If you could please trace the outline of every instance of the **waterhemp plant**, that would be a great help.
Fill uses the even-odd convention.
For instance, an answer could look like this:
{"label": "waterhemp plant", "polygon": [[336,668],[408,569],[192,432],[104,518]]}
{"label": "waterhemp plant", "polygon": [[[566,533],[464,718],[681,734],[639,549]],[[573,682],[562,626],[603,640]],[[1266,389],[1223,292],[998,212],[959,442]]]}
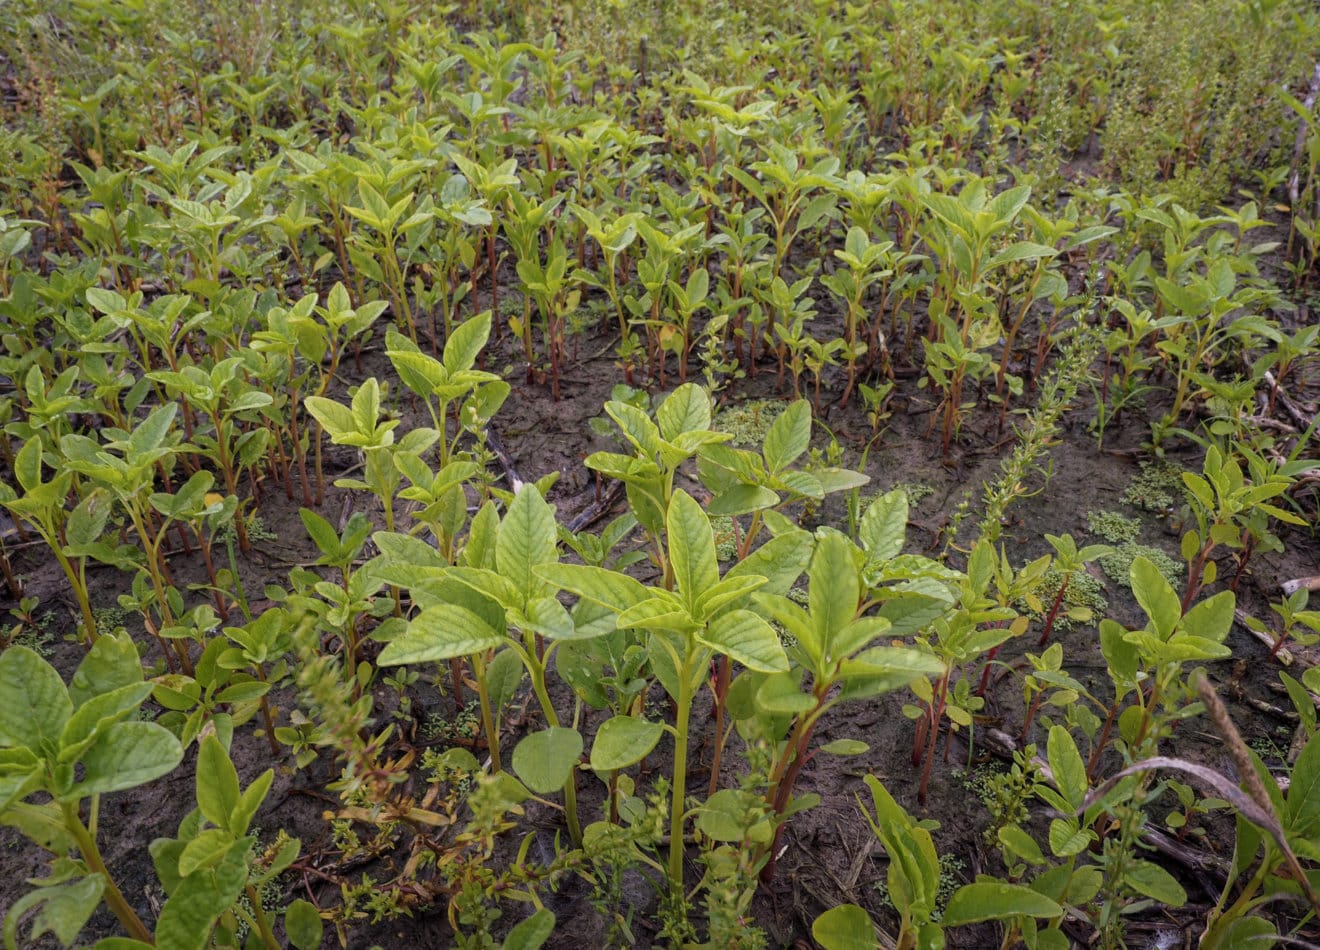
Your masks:
{"label": "waterhemp plant", "polygon": [[[15,949],[21,917],[30,910],[39,908],[28,939],[50,932],[68,947],[102,900],[130,937],[151,944],[153,935],[108,871],[97,841],[101,796],[145,784],[172,771],[182,761],[183,747],[163,726],[136,718],[142,704],[152,692],[152,684],[144,680],[136,646],[126,634],[100,637],[79,665],[67,686],[50,664],[25,646],[10,646],[0,656],[0,821],[15,827],[52,857],[52,873],[10,908],[4,923],[5,946]],[[35,794],[44,795],[41,803],[27,801]]]}

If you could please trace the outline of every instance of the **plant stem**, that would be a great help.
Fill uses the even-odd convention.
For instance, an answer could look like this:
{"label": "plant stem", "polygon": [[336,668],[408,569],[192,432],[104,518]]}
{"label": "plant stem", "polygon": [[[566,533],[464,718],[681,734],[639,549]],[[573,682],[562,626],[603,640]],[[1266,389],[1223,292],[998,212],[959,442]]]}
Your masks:
{"label": "plant stem", "polygon": [[692,653],[679,669],[680,678],[675,727],[675,741],[671,795],[669,875],[671,892],[677,900],[683,898],[684,814],[688,752],[688,736],[690,709],[692,701]]}
{"label": "plant stem", "polygon": [[76,804],[68,802],[60,802],[65,827],[73,837],[84,860],[92,872],[101,875],[105,881],[104,900],[131,937],[154,946],[153,935],[126,900],[107,869],[94,839],[79,817]]}
{"label": "plant stem", "polygon": [[[488,686],[486,680],[486,661],[483,655],[477,654],[472,657],[472,668],[477,685],[478,701],[482,723],[491,757],[493,773],[502,772],[499,735],[490,706]],[[459,688],[459,680],[455,678],[456,695]]]}
{"label": "plant stem", "polygon": [[266,946],[270,950],[280,950],[280,945],[275,938],[269,922],[262,907],[260,897],[255,886],[248,884],[245,890],[252,907],[252,914],[257,930]]}

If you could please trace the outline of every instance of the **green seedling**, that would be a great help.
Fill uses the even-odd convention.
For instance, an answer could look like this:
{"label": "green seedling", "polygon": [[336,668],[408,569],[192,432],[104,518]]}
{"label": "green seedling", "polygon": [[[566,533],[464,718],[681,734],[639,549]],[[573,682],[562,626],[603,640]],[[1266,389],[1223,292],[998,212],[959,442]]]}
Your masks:
{"label": "green seedling", "polygon": [[[101,796],[145,784],[174,770],[184,752],[178,740],[159,724],[137,720],[136,714],[153,689],[144,679],[136,648],[126,635],[100,637],[80,664],[69,687],[42,657],[22,646],[9,646],[0,657],[0,818],[53,855],[52,875],[9,908],[4,925],[5,947],[16,948],[20,918],[33,908],[40,908],[28,938],[35,940],[49,930],[67,947],[103,900],[130,938],[151,944],[153,935],[121,891],[106,865],[97,842]],[[38,792],[44,796],[41,804],[26,801]]]}
{"label": "green seedling", "polygon": [[[895,941],[898,950],[918,950],[943,946],[946,928],[988,921],[1008,921],[1010,933],[1018,933],[1027,925],[1034,933],[1036,919],[1045,918],[1060,922],[1065,910],[1054,900],[1027,886],[986,879],[960,887],[949,899],[937,921],[935,915],[940,883],[940,865],[931,833],[939,824],[931,820],[918,821],[905,811],[874,776],[867,776],[865,780],[871,792],[874,818],[863,808],[863,813],[890,860],[887,873],[888,893],[900,917],[900,929]],[[812,935],[827,950],[880,947],[868,914],[855,904],[845,904],[828,911],[813,922]],[[1003,946],[1013,943],[1006,938]]]}
{"label": "green seedling", "polygon": [[692,701],[714,657],[726,655],[751,670],[768,673],[788,671],[788,660],[773,630],[763,618],[749,609],[751,594],[770,582],[766,576],[748,573],[740,565],[720,579],[712,529],[707,515],[692,497],[680,490],[674,493],[665,520],[673,587],[646,587],[625,575],[594,567],[562,565],[541,568],[536,573],[559,587],[617,614],[617,627],[646,634],[650,667],[678,707],[674,726],[623,716],[612,719],[599,730],[590,755],[593,769],[602,772],[628,767],[644,758],[667,731],[674,737],[674,763],[671,781],[669,883],[673,898],[680,901],[685,892],[683,867],[689,728]]}

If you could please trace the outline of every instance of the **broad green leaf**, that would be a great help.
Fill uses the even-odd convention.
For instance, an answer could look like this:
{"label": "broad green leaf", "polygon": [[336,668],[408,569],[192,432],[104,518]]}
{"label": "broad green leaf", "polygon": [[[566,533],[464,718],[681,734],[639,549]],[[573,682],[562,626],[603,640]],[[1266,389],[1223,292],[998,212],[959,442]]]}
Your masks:
{"label": "broad green leaf", "polygon": [[692,632],[701,625],[691,615],[676,594],[662,589],[651,589],[652,596],[618,614],[616,621],[617,627],[621,629],[635,628],[652,630],[663,629],[684,633]]}
{"label": "broad green leaf", "polygon": [[1011,262],[1055,257],[1058,252],[1050,246],[1028,241],[1021,241],[1010,245],[993,257],[986,265],[986,270]]}
{"label": "broad green leaf", "polygon": [[643,584],[624,574],[604,568],[580,565],[554,563],[538,565],[534,572],[540,579],[554,587],[568,591],[587,601],[616,612],[621,612],[650,598],[652,594]]}
{"label": "broad green leaf", "polygon": [[196,772],[196,792],[198,806],[202,814],[208,821],[222,829],[229,830],[230,817],[239,800],[240,790],[237,772],[225,749],[214,735],[209,735],[200,742]]}
{"label": "broad green leaf", "polygon": [[720,580],[713,536],[709,520],[697,501],[680,489],[672,496],[666,521],[671,561],[677,590],[691,609],[699,596]]}
{"label": "broad green leaf", "polygon": [[286,934],[292,946],[299,950],[320,950],[323,939],[324,923],[315,906],[306,900],[298,899],[290,904],[285,914],[284,923]]}
{"label": "broad green leaf", "polygon": [[1169,583],[1151,561],[1139,555],[1132,563],[1129,573],[1133,593],[1151,621],[1153,627],[1161,639],[1167,639],[1173,631],[1182,615],[1180,600]]}
{"label": "broad green leaf", "polygon": [[1193,605],[1183,617],[1182,625],[1184,629],[1198,637],[1218,642],[1222,642],[1227,635],[1234,621],[1235,596],[1232,591],[1225,590]]}
{"label": "broad green leaf", "polygon": [[182,761],[183,751],[178,739],[167,730],[154,722],[116,722],[102,733],[83,756],[84,780],[75,785],[69,797],[124,790],[147,783],[173,770]]}
{"label": "broad green leaf", "polygon": [[[233,835],[238,836],[245,835],[252,820],[268,793],[274,779],[274,769],[267,769],[242,792],[229,817],[228,827]],[[299,843],[295,840],[291,843],[296,847]]]}
{"label": "broad green leaf", "polygon": [[[525,675],[525,669],[518,654],[513,650],[499,652],[486,666],[486,677],[488,685],[490,703],[493,710],[499,711],[513,699]],[[555,655],[557,663],[563,656],[562,651]]]}
{"label": "broad green leaf", "polygon": [[1123,876],[1123,882],[1139,893],[1169,907],[1182,907],[1187,901],[1186,892],[1173,876],[1163,868],[1148,861],[1137,860],[1129,863],[1126,872]]}
{"label": "broad green leaf", "polygon": [[151,684],[140,682],[121,687],[94,697],[79,706],[65,725],[59,740],[61,762],[71,762],[81,755],[98,731],[117,721],[121,721],[137,709],[152,692]]}
{"label": "broad green leaf", "polygon": [[833,633],[832,637],[825,645],[826,653],[831,660],[840,660],[850,656],[889,632],[891,627],[889,620],[880,616],[872,615],[859,618]]}
{"label": "broad green leaf", "polygon": [[208,873],[194,874],[182,878],[162,910],[156,926],[155,937],[158,950],[202,950],[209,945],[212,929],[220,915],[236,901],[247,880],[249,843],[241,841],[231,848],[217,867]]}
{"label": "broad green leaf", "polygon": [[1049,763],[1059,792],[1069,804],[1074,813],[1082,807],[1088,787],[1085,765],[1070,733],[1063,726],[1055,725],[1050,729],[1047,747]]}
{"label": "broad green leaf", "polygon": [[826,950],[874,950],[879,946],[871,919],[863,908],[852,904],[832,907],[816,918],[812,926],[812,937]]}
{"label": "broad green leaf", "polygon": [[236,839],[222,828],[211,828],[203,831],[194,838],[187,842],[179,856],[178,863],[179,874],[184,877],[191,875],[200,869],[213,867],[222,860]]}
{"label": "broad green leaf", "polygon": [[863,651],[840,665],[840,676],[848,682],[846,693],[851,696],[854,692],[853,681],[858,680],[869,685],[868,695],[903,688],[919,677],[941,675],[945,670],[945,666],[938,658],[927,652],[915,648],[879,646]]}
{"label": "broad green leaf", "polygon": [[736,576],[728,576],[699,596],[695,608],[695,613],[701,617],[709,617],[725,606],[744,600],[765,585],[767,579],[755,575],[744,574]]}
{"label": "broad green leaf", "polygon": [[864,754],[871,749],[869,745],[863,741],[851,739],[838,739],[821,746],[819,752],[840,756],[852,756]]}
{"label": "broad green leaf", "polygon": [[1125,692],[1134,684],[1140,661],[1137,650],[1126,638],[1126,632],[1122,626],[1113,620],[1107,618],[1102,620],[1099,629],[1101,651],[1116,682],[1123,686]]}
{"label": "broad green leaf", "polygon": [[765,807],[764,799],[752,792],[740,789],[726,788],[718,791],[697,808],[696,820],[698,828],[710,839],[721,842],[740,843],[745,841],[768,844],[773,836],[773,827],[763,814]]}
{"label": "broad green leaf", "polygon": [[787,634],[797,640],[799,648],[803,651],[814,672],[818,674],[826,673],[821,669],[823,662],[823,648],[815,626],[807,612],[799,605],[786,597],[779,595],[766,595],[758,592],[754,597],[754,601],[761,611],[783,626]]}
{"label": "broad green leaf", "polygon": [[607,772],[628,767],[640,761],[656,746],[663,734],[662,724],[631,716],[617,715],[601,724],[593,741],[590,757],[591,768],[598,772]]}
{"label": "broad green leaf", "polygon": [[942,926],[949,927],[1021,916],[1052,918],[1061,915],[1063,911],[1059,904],[1026,886],[997,882],[977,882],[960,887],[948,901],[941,920]]}
{"label": "broad green leaf", "polygon": [[340,539],[338,534],[330,523],[318,513],[306,508],[300,508],[299,515],[309,536],[322,553],[332,555],[337,552],[340,547]]}
{"label": "broad green leaf", "polygon": [[[529,601],[521,618],[525,623],[523,628],[549,639],[558,640],[579,639],[579,631],[565,607],[554,597],[538,597]],[[586,629],[581,638],[585,639],[605,631]]]}
{"label": "broad green leaf", "polygon": [[492,324],[492,319],[489,310],[464,321],[455,328],[446,342],[443,353],[444,367],[451,376],[472,369],[481,350],[487,342]]}
{"label": "broad green leaf", "polygon": [[61,734],[73,711],[73,704],[62,680],[54,668],[38,654],[26,646],[9,646],[0,656],[0,746],[18,746],[31,748],[39,754],[44,741],[53,753]]}
{"label": "broad green leaf", "polygon": [[764,672],[780,672],[789,670],[787,657],[774,631],[764,619],[748,610],[736,609],[723,614],[712,621],[698,638],[705,644],[737,661],[749,669]]}
{"label": "broad green leaf", "polygon": [[1068,857],[1079,854],[1086,850],[1094,838],[1094,833],[1078,827],[1077,819],[1062,819],[1056,818],[1051,821],[1048,834],[1052,853],[1057,857]]}
{"label": "broad green leaf", "polygon": [[807,567],[813,550],[814,538],[808,531],[794,530],[770,539],[737,564],[730,568],[724,579],[746,576],[758,576],[766,578],[765,584],[758,593],[786,595]]}
{"label": "broad green leaf", "polygon": [[72,944],[100,903],[106,881],[100,873],[93,873],[74,881],[40,888],[24,895],[11,906],[5,916],[3,934],[6,948],[17,948],[17,930],[27,910],[35,906],[41,907],[32,919],[28,936],[30,947],[43,935],[51,932],[65,948]]}
{"label": "broad green leaf", "polygon": [[999,829],[997,833],[998,840],[1009,852],[1019,859],[1036,866],[1042,866],[1048,862],[1036,841],[1025,831],[1017,825],[1007,825]]}
{"label": "broad green leaf", "polygon": [[512,768],[525,785],[534,793],[547,794],[562,788],[571,776],[583,749],[583,739],[576,730],[562,727],[551,727],[545,730],[529,734],[519,742],[512,755]]}
{"label": "broad green leaf", "polygon": [[534,566],[555,562],[557,558],[556,546],[557,534],[553,509],[534,486],[529,485],[520,490],[502,520],[496,543],[496,569],[527,597],[541,585],[533,571]]}
{"label": "broad green leaf", "polygon": [[[494,570],[466,567],[447,568],[441,575],[445,578],[466,585],[478,601],[493,602],[503,609],[524,607],[529,596],[534,596],[527,587]],[[465,603],[470,609],[476,609],[472,603]]]}
{"label": "broad green leaf", "polygon": [[881,782],[871,774],[863,779],[871,790],[876,817],[874,822],[863,812],[892,862],[886,877],[896,906],[901,909],[919,909],[923,917],[934,911],[940,873],[938,858],[930,832],[918,824],[894,799]]}
{"label": "broad green leaf", "polygon": [[1320,739],[1313,735],[1298,756],[1291,773],[1291,781],[1286,800],[1287,827],[1290,834],[1300,837],[1313,837],[1320,824]]}
{"label": "broad green leaf", "polygon": [[895,489],[876,498],[867,509],[858,528],[858,538],[871,560],[887,561],[901,554],[905,538],[909,507],[906,493],[901,489]]}
{"label": "broad green leaf", "polygon": [[731,487],[718,493],[707,506],[708,513],[713,516],[731,516],[744,514],[769,508],[779,503],[780,498],[777,493],[761,485],[743,484],[736,484]]}
{"label": "broad green leaf", "polygon": [[556,917],[549,909],[542,907],[512,928],[501,945],[502,950],[539,950],[552,933],[556,923]]}
{"label": "broad green leaf", "polygon": [[795,715],[813,710],[817,704],[815,697],[808,692],[803,692],[801,686],[801,675],[788,672],[766,676],[755,693],[755,706],[757,711],[774,715]]}
{"label": "broad green leaf", "polygon": [[767,467],[771,473],[780,472],[795,461],[807,450],[810,440],[812,418],[809,403],[805,400],[798,400],[778,415],[768,430],[764,442],[763,453]]}
{"label": "broad green leaf", "polygon": [[860,596],[860,585],[851,542],[839,532],[827,531],[819,539],[810,565],[809,603],[810,615],[824,646],[832,641],[834,634],[850,624],[856,615]]}
{"label": "broad green leaf", "polygon": [[[645,412],[627,403],[613,401],[606,404],[606,412],[619,426],[625,437],[642,455],[646,460],[653,462],[661,447],[661,435],[658,427]],[[591,467],[592,458],[588,457],[587,464]],[[632,461],[626,456],[624,461]]]}
{"label": "broad green leaf", "polygon": [[160,448],[169,433],[179,405],[173,401],[156,407],[130,434],[128,455],[130,462],[136,461],[138,457],[147,455],[153,450]]}
{"label": "broad green leaf", "polygon": [[326,397],[308,396],[302,401],[305,407],[331,437],[332,441],[336,441],[349,434],[356,432],[355,416],[348,408]]}
{"label": "broad green leaf", "polygon": [[471,610],[451,604],[439,604],[425,609],[409,622],[407,630],[384,647],[378,661],[382,667],[451,659],[497,648],[505,642],[505,634],[493,627]]}
{"label": "broad green leaf", "polygon": [[710,398],[702,387],[689,383],[679,387],[664,400],[657,409],[656,416],[660,435],[665,441],[673,442],[680,434],[710,429],[711,409]]}
{"label": "broad green leaf", "polygon": [[[18,801],[6,804],[0,796],[0,824],[15,828],[31,841],[52,854],[65,854],[77,847],[77,840],[64,823],[64,817],[58,803],[48,802],[40,805]],[[15,776],[0,777],[0,786]]]}

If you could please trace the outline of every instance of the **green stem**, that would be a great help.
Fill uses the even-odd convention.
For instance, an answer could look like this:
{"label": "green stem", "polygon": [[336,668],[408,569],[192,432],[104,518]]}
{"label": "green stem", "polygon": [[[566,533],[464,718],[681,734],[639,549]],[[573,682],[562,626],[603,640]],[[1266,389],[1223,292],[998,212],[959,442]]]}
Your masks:
{"label": "green stem", "polygon": [[[535,694],[540,704],[548,726],[554,728],[560,726],[560,721],[550,699],[546,685],[545,672],[548,654],[544,660],[538,660],[532,633],[524,633],[524,647],[521,651],[524,664],[529,672]],[[575,847],[580,847],[582,842],[582,832],[576,805],[576,781],[577,771],[576,767],[571,770],[563,790],[565,802],[565,815],[570,835]]]}
{"label": "green stem", "polygon": [[255,887],[249,883],[246,887],[246,893],[252,907],[252,914],[257,930],[266,946],[270,950],[281,950],[280,945],[275,938],[269,922],[262,907],[260,896]]}
{"label": "green stem", "polygon": [[73,837],[84,860],[92,872],[101,875],[105,882],[103,896],[106,904],[132,938],[154,946],[153,935],[126,900],[107,869],[94,839],[79,817],[76,804],[68,802],[60,802],[65,827]]}
{"label": "green stem", "polygon": [[687,661],[679,666],[680,677],[675,728],[675,742],[671,796],[669,875],[671,891],[676,898],[683,898],[684,816],[688,747],[689,719],[692,700],[692,657],[690,652]]}
{"label": "green stem", "polygon": [[497,773],[502,770],[499,735],[490,706],[489,693],[486,677],[486,664],[484,654],[474,654],[471,658],[473,672],[477,684],[478,700],[482,722],[492,763],[492,770]]}
{"label": "green stem", "polygon": [[81,576],[82,571],[75,571],[70,561],[60,548],[57,538],[52,538],[48,541],[75,594],[82,617],[88,647],[95,643],[98,636],[97,624],[91,608],[85,581]]}

